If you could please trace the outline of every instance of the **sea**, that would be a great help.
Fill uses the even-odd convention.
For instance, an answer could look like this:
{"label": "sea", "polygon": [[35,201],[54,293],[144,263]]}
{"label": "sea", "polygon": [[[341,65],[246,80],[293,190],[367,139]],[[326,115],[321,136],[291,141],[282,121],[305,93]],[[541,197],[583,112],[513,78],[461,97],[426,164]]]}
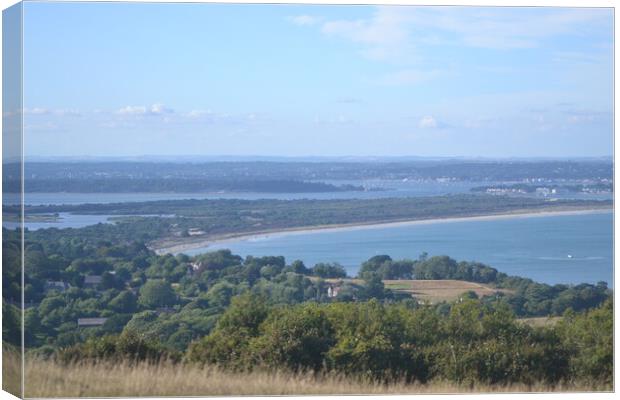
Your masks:
{"label": "sea", "polygon": [[192,255],[224,248],[242,256],[283,255],[289,262],[298,259],[310,267],[319,262],[337,262],[344,266],[348,274],[355,277],[362,262],[376,255],[385,254],[395,259],[416,259],[423,253],[433,255],[447,255],[459,261],[475,261],[484,263],[510,275],[517,275],[550,284],[564,283],[569,284],[606,282],[613,287],[613,212],[591,214],[514,217],[485,220],[465,220],[380,228],[372,227],[350,230],[326,231],[309,231],[305,233],[266,235],[248,239],[216,244],[183,252]]}
{"label": "sea", "polygon": [[[518,275],[551,284],[606,281],[613,286],[613,212],[591,214],[540,216],[484,220],[467,220],[415,225],[332,231],[318,231],[280,235],[271,235],[217,244],[208,247],[189,250],[184,252],[192,255],[225,247],[242,256],[283,255],[289,262],[300,258],[308,267],[320,262],[338,262],[345,267],[349,275],[356,275],[361,263],[374,255],[387,254],[394,259],[415,259],[424,252],[430,255],[448,255],[458,260],[482,262],[510,275]],[[468,193],[472,187],[487,184],[483,182],[392,182],[382,184],[386,190],[361,192],[314,193],[113,193],[25,193],[25,203],[32,205],[128,202],[161,200],[219,198],[239,198],[251,200],[261,198],[294,199],[304,198],[313,199],[402,197]],[[28,222],[24,225],[31,230],[47,228],[77,228],[99,223],[110,223],[108,215],[83,215],[61,212],[56,222]],[[612,195],[586,195],[575,198],[606,199]],[[4,220],[3,227],[14,229],[16,224]],[[372,181],[370,186],[377,187],[382,185]]]}

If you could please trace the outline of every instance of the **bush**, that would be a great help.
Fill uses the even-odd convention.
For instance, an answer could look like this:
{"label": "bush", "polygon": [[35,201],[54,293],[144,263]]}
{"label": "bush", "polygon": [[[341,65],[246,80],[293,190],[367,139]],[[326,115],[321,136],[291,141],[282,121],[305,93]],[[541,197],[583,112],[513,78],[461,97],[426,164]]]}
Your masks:
{"label": "bush", "polygon": [[570,363],[571,375],[589,383],[598,383],[613,384],[613,304],[611,300],[607,300],[600,308],[581,314],[576,314],[571,311],[566,312],[562,321],[558,324],[557,329],[567,350],[571,354]]}
{"label": "bush", "polygon": [[86,362],[94,362],[100,360],[126,361],[133,362],[144,361],[156,363],[163,360],[176,361],[180,360],[180,354],[165,349],[157,342],[148,340],[132,331],[126,331],[119,335],[108,335],[101,337],[88,339],[86,342],[58,350],[56,354],[56,359],[63,363]]}
{"label": "bush", "polygon": [[251,343],[251,351],[255,352],[261,363],[273,368],[287,368],[291,370],[308,369],[318,371],[323,366],[324,356],[335,342],[334,330],[323,308],[315,304],[308,304],[298,307],[287,307],[273,312],[261,327],[261,336]]}
{"label": "bush", "polygon": [[230,306],[222,316],[211,334],[190,344],[187,354],[187,360],[192,362],[216,364],[230,369],[249,369],[254,365],[249,349],[249,341],[259,335],[259,326],[267,317],[269,309],[264,298],[247,293],[233,298]]}

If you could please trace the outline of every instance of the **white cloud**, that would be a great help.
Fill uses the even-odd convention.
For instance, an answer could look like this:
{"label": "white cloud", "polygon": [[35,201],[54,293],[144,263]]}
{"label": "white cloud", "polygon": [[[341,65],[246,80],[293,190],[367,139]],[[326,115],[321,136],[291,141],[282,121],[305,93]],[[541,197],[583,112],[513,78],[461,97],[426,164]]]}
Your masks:
{"label": "white cloud", "polygon": [[[67,116],[81,116],[81,114],[78,110],[72,109],[53,109],[42,107],[35,107],[31,108],[23,108],[23,115],[46,115]],[[7,114],[8,115],[15,115],[19,113],[20,110]]]}
{"label": "white cloud", "polygon": [[36,107],[34,108],[24,108],[23,110],[23,114],[26,115],[41,115],[50,114],[51,112],[50,110],[46,108]]}
{"label": "white cloud", "polygon": [[434,79],[443,74],[443,72],[438,70],[430,70],[428,71],[412,69],[397,71],[386,75],[379,79],[379,83],[386,85],[409,85],[423,83]]}
{"label": "white cloud", "polygon": [[143,106],[126,106],[118,110],[117,113],[123,115],[158,115],[169,114],[174,113],[174,110],[165,106],[165,105],[160,103],[156,103],[149,107]]}
{"label": "white cloud", "polygon": [[386,59],[396,57],[400,58],[410,56],[411,50],[408,42],[409,36],[408,27],[405,19],[401,13],[395,12],[394,7],[388,8],[380,7],[373,17],[369,19],[327,21],[321,25],[321,32],[326,35],[339,37],[367,46],[361,53],[365,56],[372,59]]}
{"label": "white cloud", "polygon": [[150,109],[150,113],[155,115],[168,114],[174,113],[174,110],[160,103],[157,103],[152,105]]}
{"label": "white cloud", "polygon": [[54,131],[59,129],[58,125],[52,122],[43,122],[45,123],[33,124],[24,124],[23,130],[27,131]]}
{"label": "white cloud", "polygon": [[118,114],[127,115],[145,115],[147,110],[145,106],[125,106],[117,111]]}
{"label": "white cloud", "polygon": [[425,22],[426,27],[434,27],[458,35],[465,46],[499,49],[538,47],[543,39],[565,34],[574,34],[609,17],[609,13],[604,11],[589,9],[549,9],[536,12],[530,12],[526,9],[471,9],[466,11],[462,9],[445,9],[439,13],[429,13],[417,22]]}
{"label": "white cloud", "polygon": [[433,129],[438,127],[438,123],[436,119],[432,116],[425,116],[420,119],[419,124],[418,124],[420,128],[427,129]]}
{"label": "white cloud", "polygon": [[538,47],[545,39],[561,35],[577,35],[602,25],[611,23],[610,13],[606,10],[588,9],[545,9],[534,12],[530,9],[504,8],[424,7],[402,6],[379,6],[373,16],[365,19],[324,21],[320,28],[321,32],[327,35],[343,38],[366,46],[362,52],[365,56],[375,59],[415,59],[420,47],[452,44],[491,49],[506,49]]}
{"label": "white cloud", "polygon": [[82,115],[82,113],[75,109],[57,109],[52,112],[56,115],[63,116],[72,116],[77,117]]}
{"label": "white cloud", "polygon": [[299,15],[297,16],[293,16],[287,17],[288,20],[294,24],[300,26],[310,26],[315,25],[322,21],[324,19],[321,17],[306,15]]}
{"label": "white cloud", "polygon": [[567,115],[567,121],[572,124],[590,123],[600,121],[606,118],[612,119],[612,113],[601,112],[597,111],[589,110],[570,110],[565,112]]}
{"label": "white cloud", "polygon": [[208,115],[212,114],[212,111],[210,110],[193,110],[184,115],[191,118],[197,118]]}

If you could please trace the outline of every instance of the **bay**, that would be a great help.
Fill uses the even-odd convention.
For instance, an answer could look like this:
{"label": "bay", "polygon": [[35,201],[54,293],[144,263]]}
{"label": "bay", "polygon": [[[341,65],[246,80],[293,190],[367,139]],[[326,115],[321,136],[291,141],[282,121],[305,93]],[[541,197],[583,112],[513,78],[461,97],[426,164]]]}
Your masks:
{"label": "bay", "polygon": [[[36,220],[36,217],[46,215],[33,213],[26,216],[33,218],[30,220],[27,219],[24,223],[24,227],[33,231],[41,229],[54,228],[60,229],[69,228],[79,228],[102,223],[114,223],[115,219],[126,217],[160,217],[164,218],[174,216],[167,214],[148,214],[126,215],[89,214],[79,214],[66,212],[62,212],[53,220],[45,220],[47,221]],[[7,229],[15,229],[19,227],[19,223],[15,221],[3,221],[2,226]]]}
{"label": "bay", "polygon": [[[56,228],[60,229],[65,228],[80,228],[91,225],[95,225],[101,223],[110,223],[109,218],[114,217],[111,215],[85,215],[63,212],[58,214],[58,217],[53,221],[25,221],[24,227],[30,230],[36,230],[50,228]],[[16,229],[21,225],[17,222],[13,221],[3,221],[2,226],[7,229]],[[37,214],[30,214],[33,216],[37,216]]]}
{"label": "bay", "polygon": [[424,251],[431,255],[448,255],[455,259],[482,262],[510,275],[516,275],[551,284],[563,283],[567,284],[606,282],[613,286],[613,212],[576,215],[537,216],[484,220],[464,220],[382,228],[378,227],[333,231],[318,231],[290,234],[278,234],[216,244],[208,247],[190,250],[183,252],[192,255],[224,248],[243,256],[283,255],[289,262],[300,258],[308,267],[320,262],[339,262],[345,267],[349,275],[355,276],[361,263],[374,255],[386,254],[395,259],[415,259]]}
{"label": "bay", "polygon": [[[24,202],[28,205],[41,205],[64,204],[71,205],[88,203],[97,204],[131,202],[139,202],[167,200],[206,199],[243,199],[247,200],[266,199],[291,200],[298,199],[366,199],[402,197],[440,196],[441,195],[471,193],[470,188],[492,184],[494,182],[430,181],[370,180],[340,180],[325,182],[337,185],[349,184],[378,190],[310,193],[266,193],[244,192],[202,192],[180,193],[171,192],[149,193],[68,193],[64,192],[44,193],[25,193]],[[593,194],[571,193],[560,195],[554,195],[550,198],[604,200],[612,198],[612,194]],[[525,197],[542,197],[539,195],[531,194]],[[8,197],[3,204],[12,204]],[[14,199],[13,203],[19,203],[19,196]]]}

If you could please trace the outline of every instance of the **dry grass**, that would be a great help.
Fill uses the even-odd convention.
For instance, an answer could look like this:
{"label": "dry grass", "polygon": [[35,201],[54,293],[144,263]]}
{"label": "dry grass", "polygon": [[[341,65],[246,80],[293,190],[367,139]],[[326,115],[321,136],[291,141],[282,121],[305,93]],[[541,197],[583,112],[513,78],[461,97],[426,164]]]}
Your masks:
{"label": "dry grass", "polygon": [[416,384],[397,383],[389,385],[358,381],[335,375],[316,377],[311,374],[298,374],[260,371],[248,373],[233,373],[213,367],[202,368],[192,365],[153,365],[141,364],[133,366],[125,363],[118,364],[106,363],[62,366],[51,361],[29,360],[26,364],[26,397],[72,397],[157,396],[214,396],[237,395],[299,395],[356,394],[396,394],[496,392],[535,392],[601,390],[601,388],[571,386],[559,386],[553,387],[541,385],[485,386],[467,387],[448,383]]}
{"label": "dry grass", "polygon": [[7,346],[3,346],[2,357],[2,390],[19,397],[21,396],[21,357],[16,350]]}
{"label": "dry grass", "polygon": [[[383,280],[385,287],[398,292],[410,294],[420,300],[432,303],[444,301],[456,301],[462,293],[469,291],[473,291],[480,297],[487,295],[492,295],[498,292],[509,293],[514,292],[509,289],[499,289],[483,284],[473,282],[458,280],[406,280]],[[348,282],[359,285],[364,285],[364,280],[355,278],[328,278],[324,281],[331,283],[337,283]],[[310,277],[311,280],[318,281],[319,277]]]}
{"label": "dry grass", "polygon": [[507,292],[505,289],[497,289],[481,284],[472,282],[456,280],[384,280],[385,287],[397,291],[409,293],[419,299],[433,303],[443,301],[452,301],[457,300],[460,295],[467,291],[473,291],[480,297],[493,294],[500,291]]}

